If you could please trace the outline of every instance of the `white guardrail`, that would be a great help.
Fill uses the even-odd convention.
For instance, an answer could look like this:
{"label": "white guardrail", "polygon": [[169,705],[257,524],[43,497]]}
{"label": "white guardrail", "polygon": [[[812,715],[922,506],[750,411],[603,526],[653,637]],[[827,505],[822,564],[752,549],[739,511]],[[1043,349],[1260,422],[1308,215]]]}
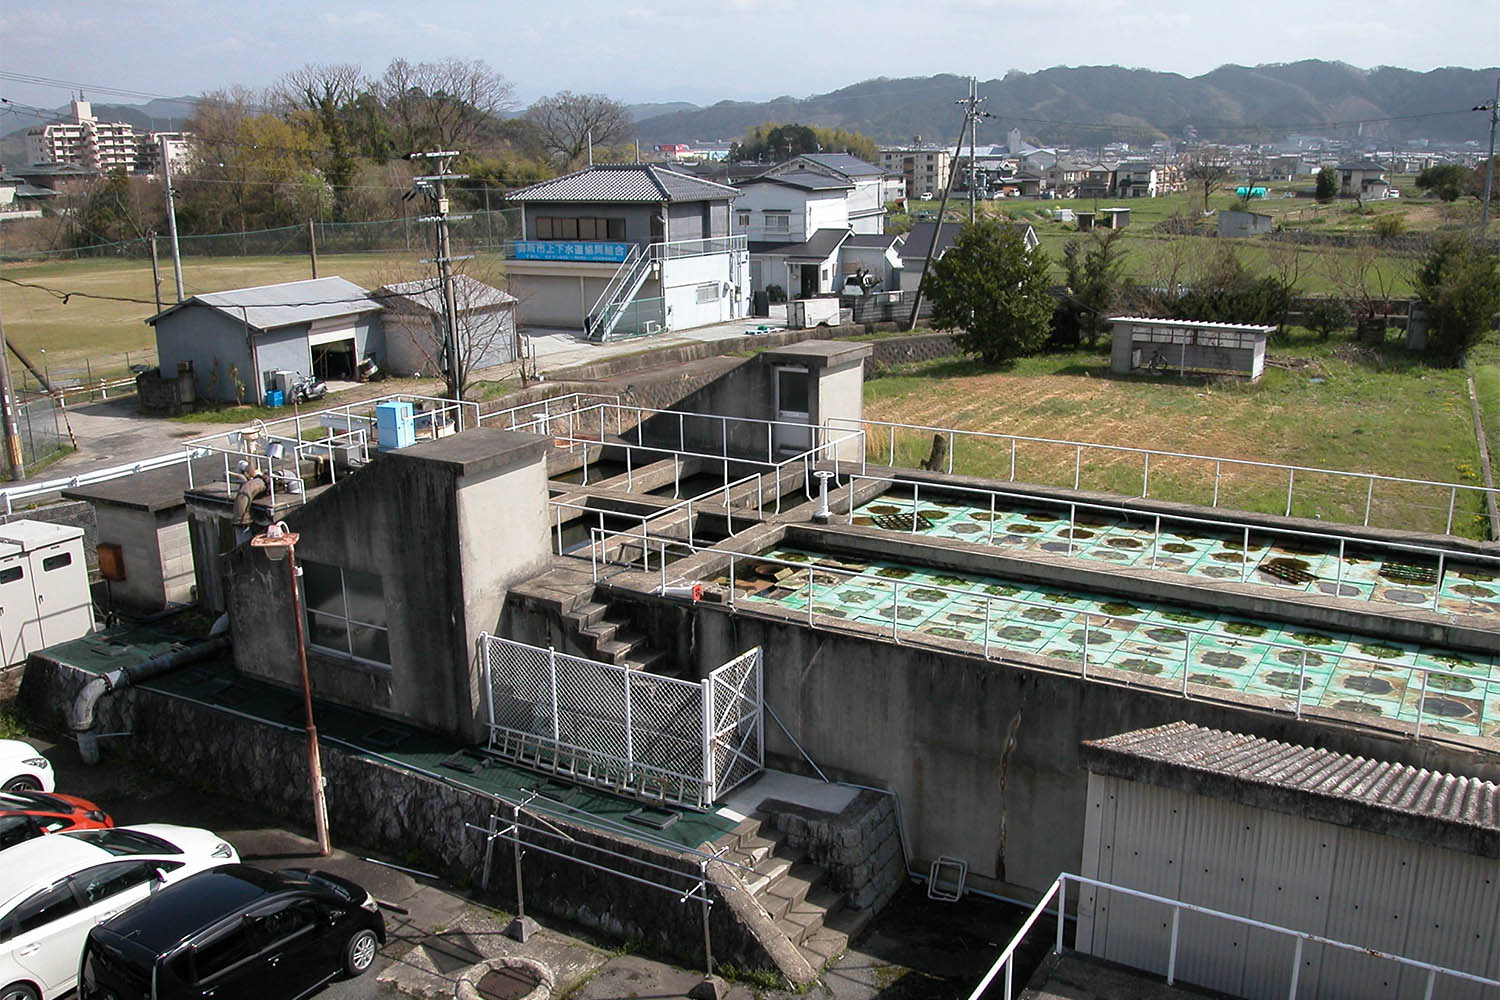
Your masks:
{"label": "white guardrail", "polygon": [[[1482,503],[1486,495],[1500,497],[1500,490],[1475,485],[1418,479],[1152,449],[884,421],[847,418],[830,418],[824,425],[867,429],[871,443],[883,438],[886,467],[894,467],[898,448],[897,430],[942,436],[947,442],[946,473],[953,474],[963,468],[955,457],[959,440],[1009,444],[1009,481],[1016,481],[1021,445],[1071,450],[1073,459],[1072,489],[1078,490],[1084,483],[1084,456],[1128,457],[1141,463],[1140,498],[1150,497],[1152,462],[1187,462],[1212,467],[1212,496],[1208,506],[1218,508],[1226,470],[1251,470],[1274,473],[1286,480],[1285,501],[1281,516],[1291,516],[1298,496],[1298,476],[1302,477],[1304,490],[1310,476],[1364,484],[1363,513],[1360,523],[1369,527],[1377,500],[1376,485],[1388,490],[1398,487],[1411,487],[1434,496],[1430,502],[1393,501],[1401,506],[1446,515],[1442,532],[1451,534],[1459,496],[1474,496]],[[1386,527],[1411,529],[1411,523],[1385,525]],[[875,433],[884,428],[886,435]]]}
{"label": "white guardrail", "polygon": [[1185,911],[1280,935],[1294,942],[1288,973],[1288,999],[1297,1000],[1305,946],[1312,944],[1340,950],[1388,962],[1424,973],[1424,996],[1432,999],[1439,977],[1489,987],[1500,987],[1498,980],[1254,919],[1070,873],[1060,873],[979,983],[968,996],[968,1000],[981,1000],[998,975],[1002,978],[1002,991],[995,1000],[1013,1000],[1015,953],[1034,927],[1055,903],[1055,938],[1051,954],[1061,954],[1064,949],[1064,934],[1068,882],[1102,891],[1118,893],[1170,908],[1170,933],[1163,946],[1166,953],[1165,984],[1175,986],[1181,913]]}

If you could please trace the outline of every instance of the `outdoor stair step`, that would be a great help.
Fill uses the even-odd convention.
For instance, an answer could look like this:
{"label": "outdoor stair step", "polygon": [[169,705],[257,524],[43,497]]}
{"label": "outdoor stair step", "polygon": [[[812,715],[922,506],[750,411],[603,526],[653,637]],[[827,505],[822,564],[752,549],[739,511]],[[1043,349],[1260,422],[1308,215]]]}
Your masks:
{"label": "outdoor stair step", "polygon": [[765,818],[759,814],[754,814],[742,820],[720,840],[730,843],[731,847],[735,846],[744,847],[747,841],[758,839]]}
{"label": "outdoor stair step", "polygon": [[653,648],[642,650],[638,648],[633,654],[628,656],[622,661],[622,665],[626,666],[631,669],[649,673],[664,673],[655,668],[666,659],[665,653],[660,650]]}
{"label": "outdoor stair step", "polygon": [[799,946],[799,950],[812,968],[821,972],[827,965],[846,951],[850,940],[849,935],[831,928],[826,924],[806,936]]}
{"label": "outdoor stair step", "polygon": [[823,927],[828,912],[823,908],[804,900],[789,907],[784,914],[775,921],[777,925],[794,945],[801,946],[808,938]]}
{"label": "outdoor stair step", "polygon": [[580,631],[589,627],[596,625],[604,619],[609,610],[609,605],[595,601],[591,601],[573,610],[568,615],[569,620],[575,623]]}
{"label": "outdoor stair step", "polygon": [[853,909],[845,906],[835,911],[831,911],[825,921],[825,928],[843,934],[849,940],[856,939],[868,926],[875,915],[869,907]]}
{"label": "outdoor stair step", "polygon": [[741,878],[752,896],[758,897],[773,882],[788,872],[800,860],[801,854],[793,854],[779,848],[777,852],[772,854],[759,861],[750,872],[741,872]]}
{"label": "outdoor stair step", "polygon": [[799,863],[766,887],[756,898],[760,904],[773,919],[780,919],[789,910],[809,901],[819,905],[839,906],[840,895],[826,887],[826,872],[818,866],[807,863]]}

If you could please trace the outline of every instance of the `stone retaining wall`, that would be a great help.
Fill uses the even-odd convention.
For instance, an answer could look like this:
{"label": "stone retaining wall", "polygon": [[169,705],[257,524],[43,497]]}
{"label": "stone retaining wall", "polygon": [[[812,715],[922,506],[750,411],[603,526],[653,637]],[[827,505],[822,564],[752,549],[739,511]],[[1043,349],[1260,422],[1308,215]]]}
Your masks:
{"label": "stone retaining wall", "polygon": [[[488,892],[479,889],[486,837],[469,826],[485,828],[492,814],[509,818],[510,806],[495,797],[410,768],[356,753],[325,737],[321,749],[333,843],[412,859],[413,866],[440,873],[502,908],[515,906],[512,844],[496,840]],[[95,731],[130,735],[103,740],[105,753],[127,753],[177,775],[189,786],[229,792],[297,825],[309,821],[305,734],[299,726],[269,722],[147,689],[130,687],[99,701]],[[555,914],[694,965],[702,963],[702,906],[672,894],[531,849],[523,855],[522,867],[527,909]],[[547,821],[582,844],[603,846],[627,857],[608,860],[589,850],[576,851],[579,857],[640,878],[689,886],[701,877],[698,859],[550,816]],[[92,674],[38,655],[29,659],[18,702],[25,717],[49,730],[66,730],[66,709]],[[710,924],[715,960],[758,970],[778,967],[730,899],[711,885]],[[548,841],[548,849],[569,850],[561,841]]]}
{"label": "stone retaining wall", "polygon": [[806,850],[811,860],[827,872],[831,886],[844,894],[851,908],[878,911],[899,891],[907,876],[894,796],[863,789],[837,816],[789,803],[767,799],[760,808],[789,847]]}
{"label": "stone retaining wall", "polygon": [[873,353],[865,362],[865,378],[870,379],[879,378],[895,367],[944,358],[959,356],[961,352],[953,336],[946,333],[930,333],[911,336],[872,340]]}

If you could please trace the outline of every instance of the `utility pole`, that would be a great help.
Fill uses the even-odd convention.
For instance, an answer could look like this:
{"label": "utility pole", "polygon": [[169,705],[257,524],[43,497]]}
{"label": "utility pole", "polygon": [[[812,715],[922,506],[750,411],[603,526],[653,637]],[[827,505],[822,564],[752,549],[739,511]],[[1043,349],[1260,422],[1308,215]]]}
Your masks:
{"label": "utility pole", "polygon": [[185,299],[178,234],[170,166],[168,139],[164,134],[160,140],[160,149],[168,219],[177,298],[178,303]]}
{"label": "utility pole", "polygon": [[16,413],[16,401],[13,393],[2,318],[0,320],[0,395],[4,410],[3,428],[11,479],[18,480],[25,478],[25,472]]}
{"label": "utility pole", "polygon": [[1475,106],[1474,110],[1486,110],[1490,112],[1489,150],[1487,159],[1480,234],[1482,239],[1487,233],[1493,182],[1497,121],[1500,121],[1500,77],[1497,77],[1496,88],[1496,95],[1493,101],[1487,105],[1482,104]]}
{"label": "utility pole", "polygon": [[969,221],[972,226],[976,220],[977,177],[976,166],[977,125],[980,119],[994,117],[990,113],[979,111],[980,106],[986,99],[977,96],[977,78],[971,76],[969,97],[956,103],[966,106],[965,116],[970,136],[969,161]]}
{"label": "utility pole", "polygon": [[154,291],[156,310],[158,314],[162,311],[161,294],[161,277],[159,267],[157,236],[153,233],[150,239],[151,260],[152,266]]}
{"label": "utility pole", "polygon": [[309,219],[307,224],[308,228],[309,251],[310,257],[312,278],[316,280],[319,277],[315,228],[314,220]]}
{"label": "utility pole", "polygon": [[586,130],[587,154],[587,161],[590,168],[594,166],[593,160],[592,141],[592,130],[590,128]]}
{"label": "utility pole", "polygon": [[449,173],[452,161],[460,155],[457,151],[412,152],[408,158],[436,161],[436,173],[413,178],[416,187],[406,197],[421,191],[435,207],[435,215],[419,218],[418,222],[434,222],[436,229],[436,257],[428,261],[437,264],[444,311],[444,347],[446,376],[455,402],[461,402],[463,363],[459,355],[457,311],[452,280],[452,263],[472,259],[473,254],[457,258],[451,257],[448,224],[451,219],[471,219],[472,215],[450,216],[446,186],[447,181],[465,179],[469,176]]}

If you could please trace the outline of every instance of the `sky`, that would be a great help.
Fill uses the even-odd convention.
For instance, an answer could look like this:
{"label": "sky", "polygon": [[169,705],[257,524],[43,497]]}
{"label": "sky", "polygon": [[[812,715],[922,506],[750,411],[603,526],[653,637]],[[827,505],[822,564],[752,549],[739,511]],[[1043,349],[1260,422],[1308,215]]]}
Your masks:
{"label": "sky", "polygon": [[[21,105],[58,108],[78,84],[96,103],[143,103],[152,96],[187,96],[236,84],[264,88],[281,73],[309,63],[356,63],[375,76],[392,60],[483,59],[512,82],[520,105],[559,90],[601,92],[624,102],[762,100],[778,95],[809,96],[875,77],[924,76],[946,72],[986,79],[1061,65],[1112,64],[1197,75],[1226,63],[1250,65],[1315,58],[1425,70],[1443,66],[1482,67],[1500,64],[1500,5],[1494,0],[1429,0],[1417,6],[1346,0],[1265,0],[1244,4],[1189,0],[923,0],[817,3],[806,0],[573,0],[449,0],[445,3],[388,3],[381,0],[126,0],[69,0],[63,3],[6,3],[0,10],[0,97]],[[6,78],[7,73],[46,77],[59,82],[43,85]]]}

